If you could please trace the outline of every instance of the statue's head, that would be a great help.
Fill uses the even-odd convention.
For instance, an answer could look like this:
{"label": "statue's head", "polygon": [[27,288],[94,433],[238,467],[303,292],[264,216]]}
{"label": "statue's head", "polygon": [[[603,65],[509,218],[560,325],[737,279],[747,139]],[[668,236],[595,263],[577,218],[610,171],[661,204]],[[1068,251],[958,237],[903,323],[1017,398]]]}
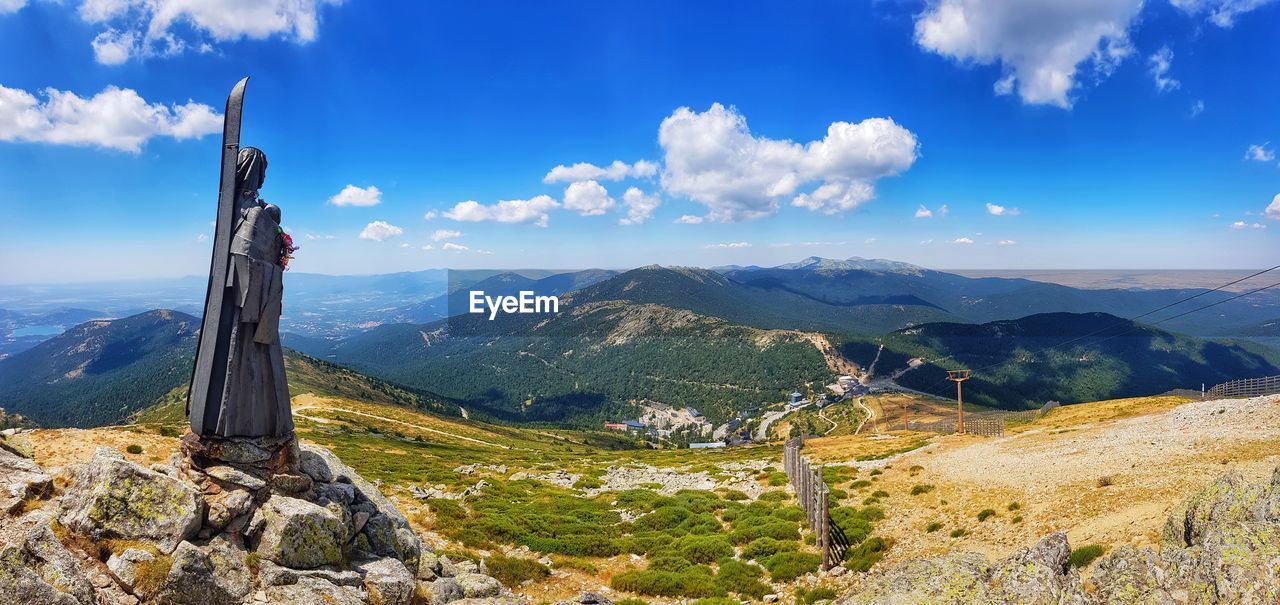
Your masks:
{"label": "statue's head", "polygon": [[238,189],[242,191],[247,190],[255,191],[261,188],[265,179],[267,164],[266,155],[260,150],[253,147],[242,147],[239,151],[236,170]]}

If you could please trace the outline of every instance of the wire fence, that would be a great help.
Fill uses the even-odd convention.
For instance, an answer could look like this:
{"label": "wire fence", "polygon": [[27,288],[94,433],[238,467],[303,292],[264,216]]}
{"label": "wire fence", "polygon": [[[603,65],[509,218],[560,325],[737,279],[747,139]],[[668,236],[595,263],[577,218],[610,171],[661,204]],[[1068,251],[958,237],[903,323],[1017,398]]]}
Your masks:
{"label": "wire fence", "polygon": [[1205,395],[1208,398],[1245,398],[1280,393],[1280,376],[1234,380],[1216,385],[1207,391]]}
{"label": "wire fence", "polygon": [[821,570],[828,570],[843,559],[850,546],[848,538],[837,525],[832,523],[830,517],[830,490],[822,477],[822,465],[812,465],[800,452],[803,442],[802,438],[796,437],[788,440],[784,446],[784,470],[806,517],[810,528],[814,533],[816,545],[822,553]]}

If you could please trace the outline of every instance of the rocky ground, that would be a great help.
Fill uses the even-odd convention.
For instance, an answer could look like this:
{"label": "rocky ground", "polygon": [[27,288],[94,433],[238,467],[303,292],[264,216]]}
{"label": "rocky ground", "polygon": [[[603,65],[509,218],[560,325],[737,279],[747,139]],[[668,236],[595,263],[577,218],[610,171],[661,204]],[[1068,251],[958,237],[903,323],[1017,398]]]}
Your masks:
{"label": "rocky ground", "polygon": [[246,603],[423,604],[493,605],[519,602],[478,564],[437,555],[411,531],[405,518],[381,492],[323,447],[292,444],[291,462],[280,467],[270,451],[249,441],[222,445],[215,465],[193,465],[189,456],[173,455],[168,462],[143,467],[110,448],[99,448],[86,460],[48,473],[18,448],[0,446],[0,601],[26,605],[135,605],[139,603],[221,605]]}

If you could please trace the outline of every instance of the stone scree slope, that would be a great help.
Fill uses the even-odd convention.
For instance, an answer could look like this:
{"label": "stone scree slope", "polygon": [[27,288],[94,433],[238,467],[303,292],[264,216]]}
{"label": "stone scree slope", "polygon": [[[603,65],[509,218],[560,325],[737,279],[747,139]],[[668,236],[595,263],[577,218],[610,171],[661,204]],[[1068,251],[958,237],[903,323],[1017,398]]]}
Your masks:
{"label": "stone scree slope", "polygon": [[1087,582],[1068,564],[1071,548],[1064,533],[1057,532],[993,565],[984,555],[962,552],[909,561],[883,571],[872,572],[856,590],[838,600],[835,605],[990,604],[1100,605],[1107,604],[1208,604],[1273,605],[1280,601],[1280,467],[1266,484],[1249,484],[1238,473],[1226,474],[1177,506],[1164,526],[1160,549],[1121,546],[1097,562]]}
{"label": "stone scree slope", "polygon": [[62,495],[49,500],[51,479],[32,461],[0,448],[0,602],[27,605],[227,605],[247,603],[301,604],[447,605],[516,605],[519,601],[473,561],[454,562],[435,553],[412,532],[405,517],[373,486],[325,448],[304,444],[292,453],[298,463],[282,472],[256,473],[252,464],[218,465],[197,469],[176,455],[168,464],[142,468],[109,448],[100,448],[89,461],[66,470],[70,483]]}

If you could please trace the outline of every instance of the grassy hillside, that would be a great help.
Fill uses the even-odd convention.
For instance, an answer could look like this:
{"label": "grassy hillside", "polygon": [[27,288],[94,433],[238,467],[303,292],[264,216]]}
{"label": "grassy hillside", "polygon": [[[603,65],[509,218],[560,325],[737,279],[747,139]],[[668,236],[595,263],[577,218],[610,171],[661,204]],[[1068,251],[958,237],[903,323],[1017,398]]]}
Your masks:
{"label": "grassy hillside", "polygon": [[[1231,379],[1280,374],[1276,354],[1256,343],[1197,339],[1171,333],[1100,313],[1078,314],[1055,313],[984,324],[929,324],[886,335],[877,373],[883,375],[906,366],[907,359],[920,356],[930,363],[902,375],[897,382],[909,388],[950,396],[955,387],[945,380],[947,368],[983,368],[964,384],[965,401],[1009,409],[1036,407],[1049,400],[1071,403],[1160,393],[1180,388],[1199,390],[1201,383],[1211,385]],[[853,340],[845,343],[845,352],[856,359],[872,354],[875,342]],[[1051,350],[1045,350],[1102,329],[1103,333]]]}
{"label": "grassy hillside", "polygon": [[156,310],[121,319],[92,321],[77,326],[28,350],[0,361],[0,406],[13,413],[18,413],[43,426],[95,426],[117,423],[189,379],[199,321],[188,315],[174,311]]}
{"label": "grassy hillside", "polygon": [[384,326],[346,340],[333,350],[331,359],[364,372],[455,399],[470,411],[505,420],[540,421],[571,421],[587,425],[634,412],[631,404],[642,399],[698,408],[713,421],[763,402],[779,401],[801,385],[830,376],[819,351],[800,334],[736,326],[723,320],[657,305],[638,305],[615,301],[573,305],[555,318],[513,319],[491,323],[477,315],[437,324]]}

